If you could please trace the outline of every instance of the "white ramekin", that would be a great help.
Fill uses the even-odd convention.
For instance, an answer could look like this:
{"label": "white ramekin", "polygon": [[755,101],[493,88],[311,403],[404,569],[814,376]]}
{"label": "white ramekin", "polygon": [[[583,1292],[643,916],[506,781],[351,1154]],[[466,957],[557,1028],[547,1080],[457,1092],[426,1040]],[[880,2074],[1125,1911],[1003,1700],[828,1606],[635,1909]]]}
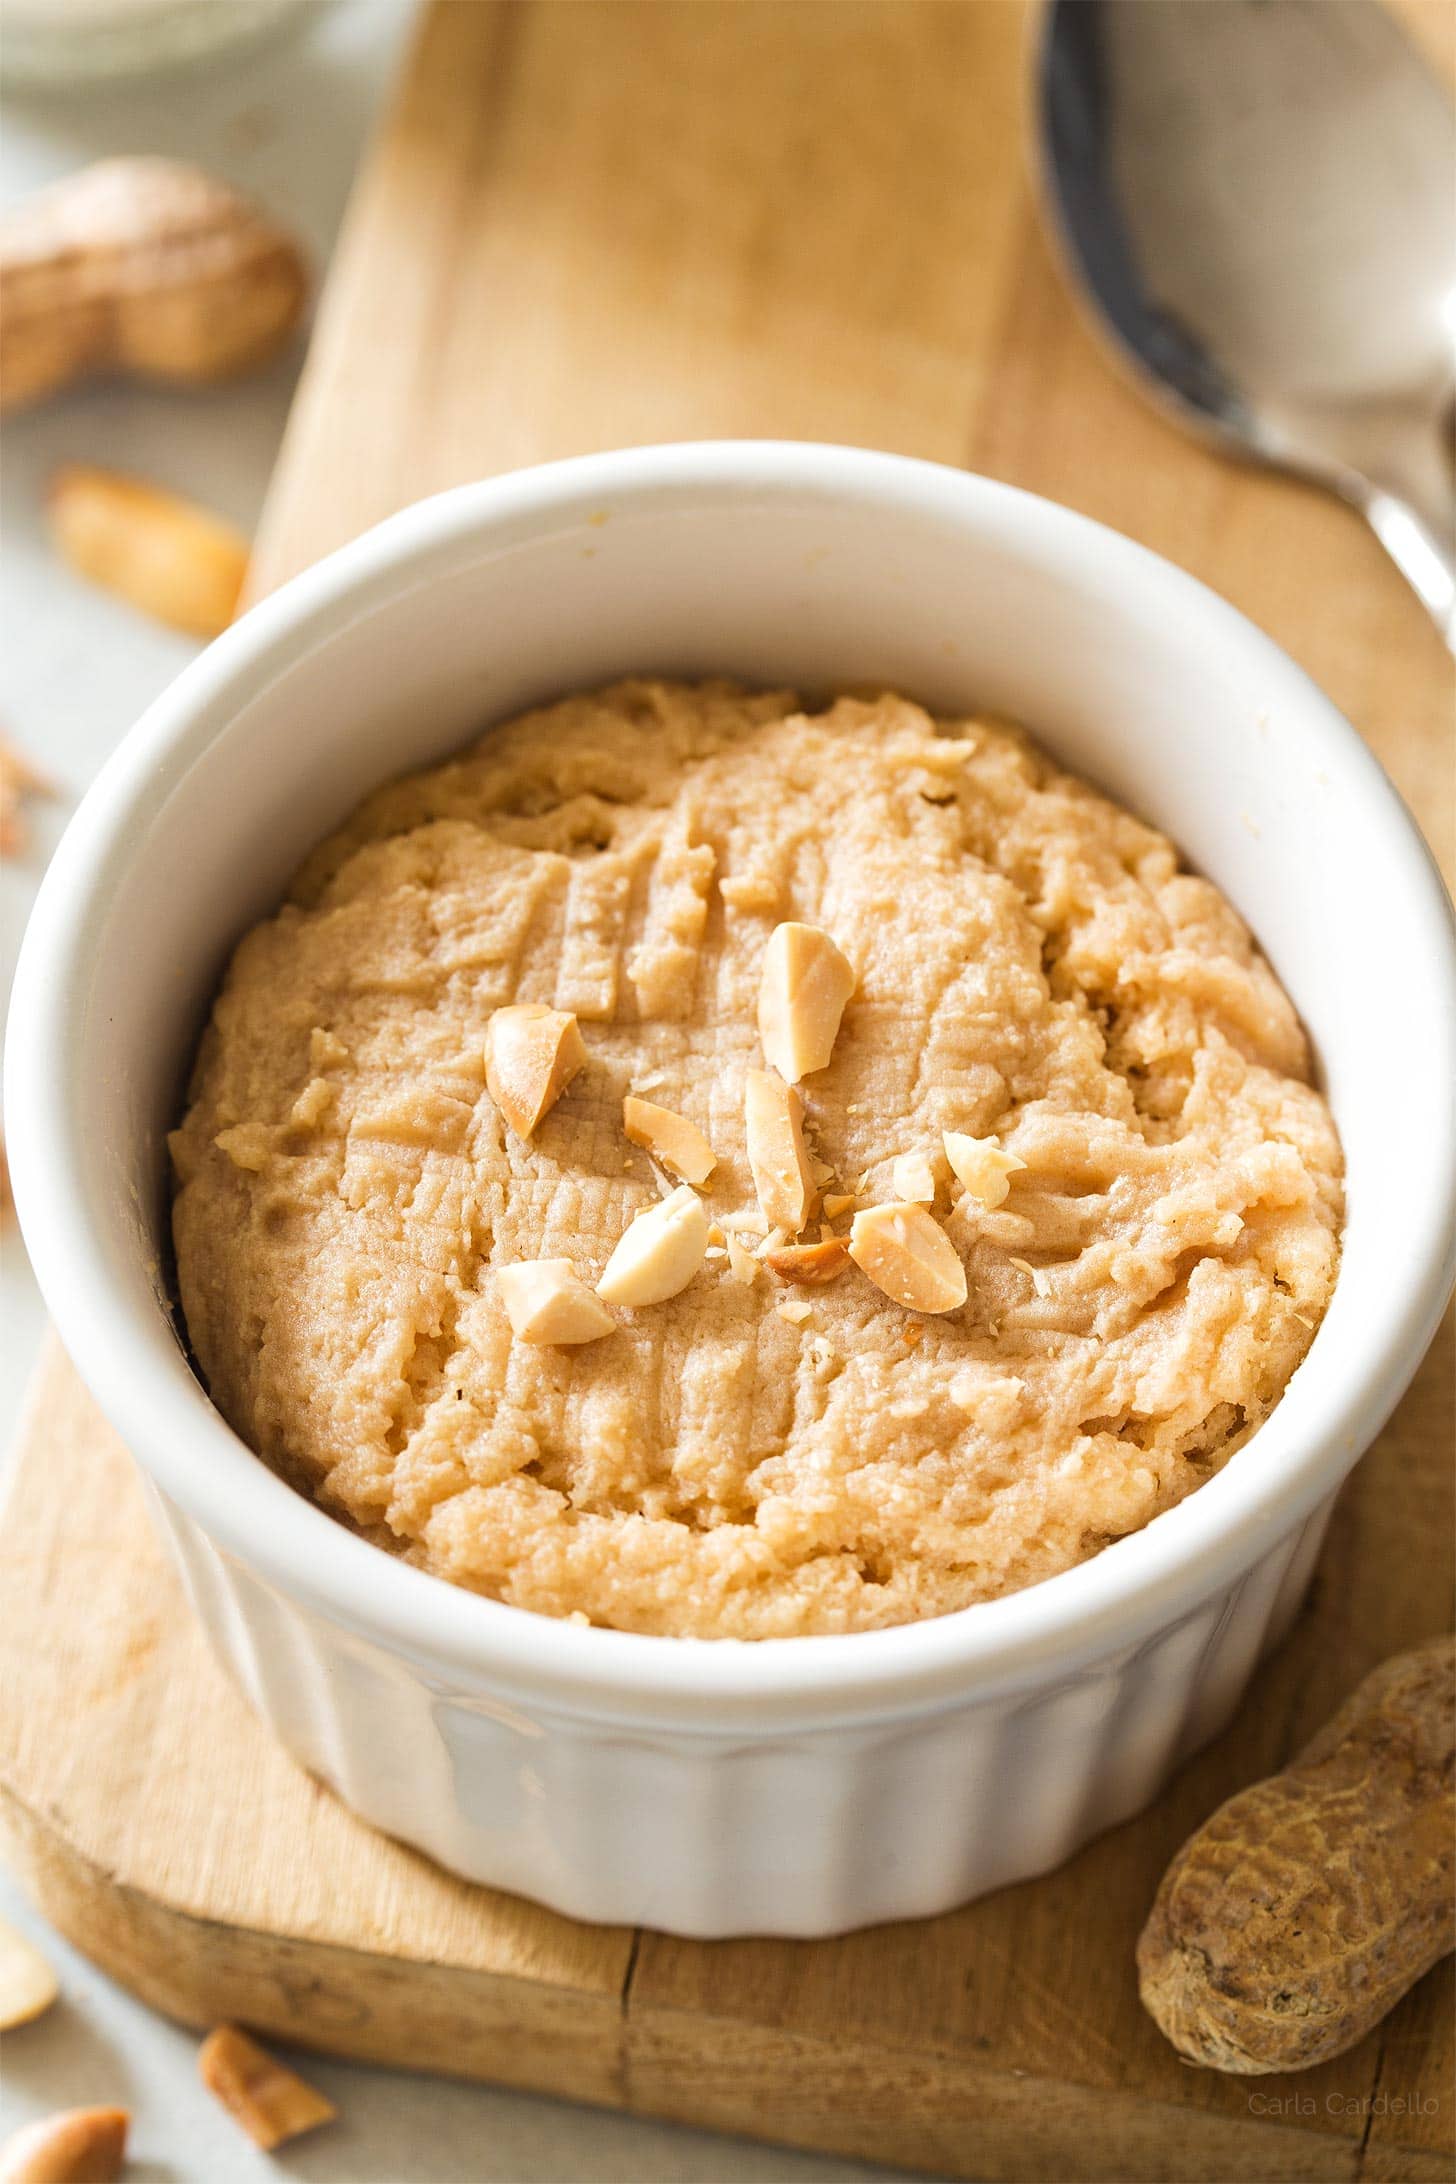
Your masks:
{"label": "white ramekin", "polygon": [[[214,1645],[281,1739],[362,1814],[460,1871],[580,1916],[700,1934],[820,1933],[933,1911],[1049,1866],[1151,1797],[1175,1761],[1218,1728],[1301,1598],[1334,1492],[1410,1380],[1450,1284],[1456,1172],[1456,958],[1448,904],[1412,822],[1357,736],[1275,646],[1190,578],[1087,520],[983,479],[897,458],[820,446],[717,444],[613,453],[472,485],[409,509],[261,603],[190,668],[129,735],[82,805],[46,876],[15,981],[6,1105],[20,1214],[52,1314],[96,1397],[154,1483],[154,1503]],[[451,1588],[365,1545],[286,1488],[215,1415],[178,1345],[167,1290],[165,1129],[177,1111],[182,1071],[225,955],[315,840],[381,777],[437,758],[481,726],[550,694],[641,670],[794,682],[809,690],[882,679],[944,708],[987,708],[1024,719],[1068,762],[1168,829],[1249,917],[1312,1030],[1347,1154],[1349,1211],[1343,1268],[1328,1319],[1272,1421],[1199,1494],[1085,1565],[1018,1595],[927,1623],[870,1634],[738,1644],[653,1639],[544,1620]]]}

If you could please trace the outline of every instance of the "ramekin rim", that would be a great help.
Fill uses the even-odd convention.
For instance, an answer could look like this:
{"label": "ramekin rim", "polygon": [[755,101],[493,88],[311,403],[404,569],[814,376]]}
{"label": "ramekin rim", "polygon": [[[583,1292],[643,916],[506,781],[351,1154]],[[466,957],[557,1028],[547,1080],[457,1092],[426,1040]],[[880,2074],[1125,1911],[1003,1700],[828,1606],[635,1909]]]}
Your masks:
{"label": "ramekin rim", "polygon": [[99,1404],[160,1487],[220,1546],[338,1625],[453,1678],[657,1717],[714,1707],[717,1719],[903,1711],[1032,1676],[1051,1658],[1062,1672],[1138,1643],[1221,1587],[1329,1494],[1376,1433],[1421,1360],[1450,1289],[1456,1253],[1456,1134],[1434,1153],[1409,1245],[1409,1275],[1359,1354],[1327,1369],[1318,1338],[1291,1386],[1306,1394],[1311,1365],[1322,1378],[1298,1448],[1282,1447],[1282,1404],[1256,1438],[1281,1468],[1230,1465],[1184,1502],[1086,1562],[1032,1587],[934,1619],[863,1632],[742,1642],[689,1640],[571,1625],[467,1592],[367,1545],[286,1486],[226,1427],[178,1351],[157,1364],[154,1342],[99,1272],[65,1125],[66,1102],[48,1094],[64,1077],[66,976],[129,817],[153,795],[167,763],[213,732],[206,719],[251,662],[283,666],[350,601],[476,532],[624,497],[637,502],[724,489],[864,502],[963,520],[976,502],[1051,561],[1096,550],[1173,610],[1197,612],[1215,641],[1244,646],[1278,698],[1299,707],[1342,764],[1362,773],[1372,821],[1396,833],[1438,985],[1431,1030],[1456,1082],[1456,934],[1446,893],[1420,832],[1358,732],[1272,640],[1195,578],[1106,526],[1021,489],[920,459],[814,442],[710,441],[608,451],[462,485],[405,508],[279,588],[183,671],[123,740],[83,800],[44,880],[21,954],[6,1052],[6,1110],[16,1154],[15,1200],[47,1303]]}

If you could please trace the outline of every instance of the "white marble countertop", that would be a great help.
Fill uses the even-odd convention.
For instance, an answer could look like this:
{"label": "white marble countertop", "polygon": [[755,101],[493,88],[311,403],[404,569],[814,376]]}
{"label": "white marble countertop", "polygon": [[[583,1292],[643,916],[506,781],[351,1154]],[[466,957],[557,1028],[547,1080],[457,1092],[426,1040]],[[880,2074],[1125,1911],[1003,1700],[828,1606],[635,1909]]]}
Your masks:
{"label": "white marble countertop", "polygon": [[[196,2040],[138,2004],[45,1930],[13,1883],[0,1872],[0,1912],[41,1942],[62,1974],[63,2000],[41,2021],[7,2038],[0,2094],[0,2133],[56,2107],[117,2100],[134,2111],[130,2179],[147,2184],[243,2184],[282,2173],[327,2184],[652,2184],[815,2184],[890,2176],[853,2163],[797,2155],[515,2094],[316,2060],[303,2067],[339,2103],[341,2122],[271,2158],[252,2148],[196,2081]],[[137,470],[218,508],[248,528],[257,517],[300,361],[296,355],[258,378],[204,396],[182,397],[112,388],[76,395],[7,424],[0,492],[0,626],[4,663],[0,713],[5,732],[58,783],[57,801],[30,806],[31,845],[0,872],[0,973],[7,993],[22,929],[43,863],[76,799],[123,731],[196,649],[73,578],[53,557],[39,516],[44,479],[59,462],[78,459]],[[410,0],[349,0],[312,18],[298,35],[202,71],[67,95],[11,93],[4,99],[0,199],[6,202],[94,157],[133,150],[197,158],[262,195],[327,257],[366,130],[408,28]],[[13,1225],[0,1255],[0,1443],[8,1447],[45,1320]]]}

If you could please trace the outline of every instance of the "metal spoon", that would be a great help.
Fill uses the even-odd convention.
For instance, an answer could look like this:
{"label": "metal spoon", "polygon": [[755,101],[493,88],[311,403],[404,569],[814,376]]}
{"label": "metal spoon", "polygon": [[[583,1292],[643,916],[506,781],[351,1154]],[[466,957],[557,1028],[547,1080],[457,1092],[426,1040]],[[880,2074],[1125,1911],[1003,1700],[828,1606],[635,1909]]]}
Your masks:
{"label": "metal spoon", "polygon": [[1456,490],[1452,436],[1456,373],[1456,112],[1386,9],[1371,0],[1053,0],[1045,15],[1035,81],[1044,190],[1075,288],[1146,390],[1225,447],[1328,486],[1359,508],[1456,651]]}

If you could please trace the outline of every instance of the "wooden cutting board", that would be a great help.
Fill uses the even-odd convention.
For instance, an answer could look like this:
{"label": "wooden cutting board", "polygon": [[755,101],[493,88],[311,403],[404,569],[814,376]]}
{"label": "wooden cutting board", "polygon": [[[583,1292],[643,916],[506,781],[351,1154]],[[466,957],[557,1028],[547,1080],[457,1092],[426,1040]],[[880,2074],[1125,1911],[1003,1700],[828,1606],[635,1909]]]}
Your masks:
{"label": "wooden cutting board", "polygon": [[[57,1351],[37,1383],[0,1553],[0,1797],[12,1856],[53,1923],[157,2008],[199,2026],[225,2015],[339,2054],[473,2076],[970,2179],[1447,2179],[1456,2117],[1451,1967],[1438,1970],[1359,2049],[1303,2077],[1236,2082],[1182,2066],[1137,2007],[1132,1945],[1166,1858],[1223,1795],[1281,1762],[1375,1659],[1450,1624],[1452,1584],[1452,1357],[1449,1333],[1342,1499],[1306,1612],[1229,1732],[1140,1820],[1108,1835],[1060,1872],[941,1919],[815,1943],[696,1943],[578,1924],[460,1882],[363,1826],[279,1752],[211,1663],[149,1532],[131,1464]],[[1304,661],[1368,736],[1450,863],[1451,666],[1418,608],[1353,516],[1292,484],[1240,472],[1190,446],[1123,389],[1074,321],[1038,235],[1020,147],[1022,9],[1012,0],[884,5],[556,4],[453,0],[427,16],[400,95],[358,185],[263,528],[256,582],[270,585],[418,493],[539,458],[646,439],[743,433],[842,439],[962,463],[1050,494],[1137,536],[1214,584]],[[1437,4],[1419,26],[1449,61],[1456,15]]]}

